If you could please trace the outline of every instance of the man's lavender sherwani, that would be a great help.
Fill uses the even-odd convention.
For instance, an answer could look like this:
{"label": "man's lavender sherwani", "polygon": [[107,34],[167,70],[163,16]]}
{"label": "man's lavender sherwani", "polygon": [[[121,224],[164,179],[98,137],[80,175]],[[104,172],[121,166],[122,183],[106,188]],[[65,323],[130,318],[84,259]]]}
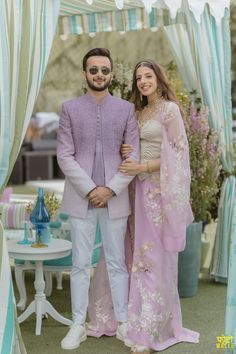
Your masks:
{"label": "man's lavender sherwani", "polygon": [[61,207],[61,211],[67,213],[71,216],[75,217],[86,218],[88,209],[88,202],[87,195],[96,185],[92,178],[97,137],[97,117],[100,116],[102,126],[101,135],[105,173],[105,185],[113,190],[117,194],[108,201],[108,210],[110,218],[119,218],[128,216],[130,213],[130,206],[128,194],[128,185],[133,177],[125,176],[117,171],[122,161],[120,153],[120,149],[122,142],[132,145],[134,149],[130,156],[131,159],[139,160],[139,134],[135,116],[133,104],[121,99],[114,97],[109,94],[102,99],[99,103],[88,93],[80,97],[67,102],[63,104],[58,135],[58,140],[57,157],[59,165],[66,177],[65,185]]}

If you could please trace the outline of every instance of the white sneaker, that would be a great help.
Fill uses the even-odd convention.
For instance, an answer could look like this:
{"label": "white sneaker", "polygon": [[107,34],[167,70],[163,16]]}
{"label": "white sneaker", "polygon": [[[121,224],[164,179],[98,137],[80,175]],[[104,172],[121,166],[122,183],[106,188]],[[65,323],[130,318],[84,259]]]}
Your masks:
{"label": "white sneaker", "polygon": [[134,342],[133,342],[127,338],[127,326],[128,326],[127,322],[122,322],[124,323],[119,324],[117,328],[116,334],[116,338],[122,341],[123,341],[126,346],[130,347],[134,346]]}
{"label": "white sneaker", "polygon": [[64,349],[75,349],[79,347],[80,343],[86,340],[87,338],[85,327],[82,325],[74,323],[70,328],[70,329],[68,333],[61,342],[61,348]]}
{"label": "white sneaker", "polygon": [[131,348],[131,354],[141,353],[146,354],[150,354],[151,352],[149,348],[145,346],[138,345],[136,344],[135,346]]}

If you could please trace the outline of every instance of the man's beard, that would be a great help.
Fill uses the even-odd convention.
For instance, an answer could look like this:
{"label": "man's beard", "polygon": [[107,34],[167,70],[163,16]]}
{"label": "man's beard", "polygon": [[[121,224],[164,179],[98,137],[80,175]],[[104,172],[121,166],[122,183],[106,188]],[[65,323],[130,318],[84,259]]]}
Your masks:
{"label": "man's beard", "polygon": [[111,79],[108,81],[104,83],[106,84],[102,85],[104,86],[98,87],[93,84],[93,82],[89,81],[86,77],[86,81],[89,88],[94,91],[101,92],[105,90],[109,87],[111,80]]}

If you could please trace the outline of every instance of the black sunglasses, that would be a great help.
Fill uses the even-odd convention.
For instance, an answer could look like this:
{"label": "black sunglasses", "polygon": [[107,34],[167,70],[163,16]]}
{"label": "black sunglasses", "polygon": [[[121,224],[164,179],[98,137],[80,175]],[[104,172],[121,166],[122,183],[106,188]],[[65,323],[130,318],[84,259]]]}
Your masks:
{"label": "black sunglasses", "polygon": [[89,68],[88,70],[91,75],[96,75],[99,71],[99,70],[101,71],[103,75],[107,75],[111,73],[111,69],[107,67],[100,67],[102,68],[95,67],[91,67],[93,68]]}

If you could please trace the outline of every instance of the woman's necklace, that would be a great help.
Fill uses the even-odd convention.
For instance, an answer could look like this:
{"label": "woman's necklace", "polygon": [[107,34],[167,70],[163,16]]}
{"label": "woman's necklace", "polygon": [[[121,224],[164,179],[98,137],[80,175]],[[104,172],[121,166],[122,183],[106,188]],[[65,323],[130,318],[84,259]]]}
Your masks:
{"label": "woman's necklace", "polygon": [[140,111],[139,112],[137,116],[138,124],[140,128],[148,121],[157,116],[159,112],[163,102],[165,101],[163,97],[161,96],[162,97],[157,97],[150,102]]}

